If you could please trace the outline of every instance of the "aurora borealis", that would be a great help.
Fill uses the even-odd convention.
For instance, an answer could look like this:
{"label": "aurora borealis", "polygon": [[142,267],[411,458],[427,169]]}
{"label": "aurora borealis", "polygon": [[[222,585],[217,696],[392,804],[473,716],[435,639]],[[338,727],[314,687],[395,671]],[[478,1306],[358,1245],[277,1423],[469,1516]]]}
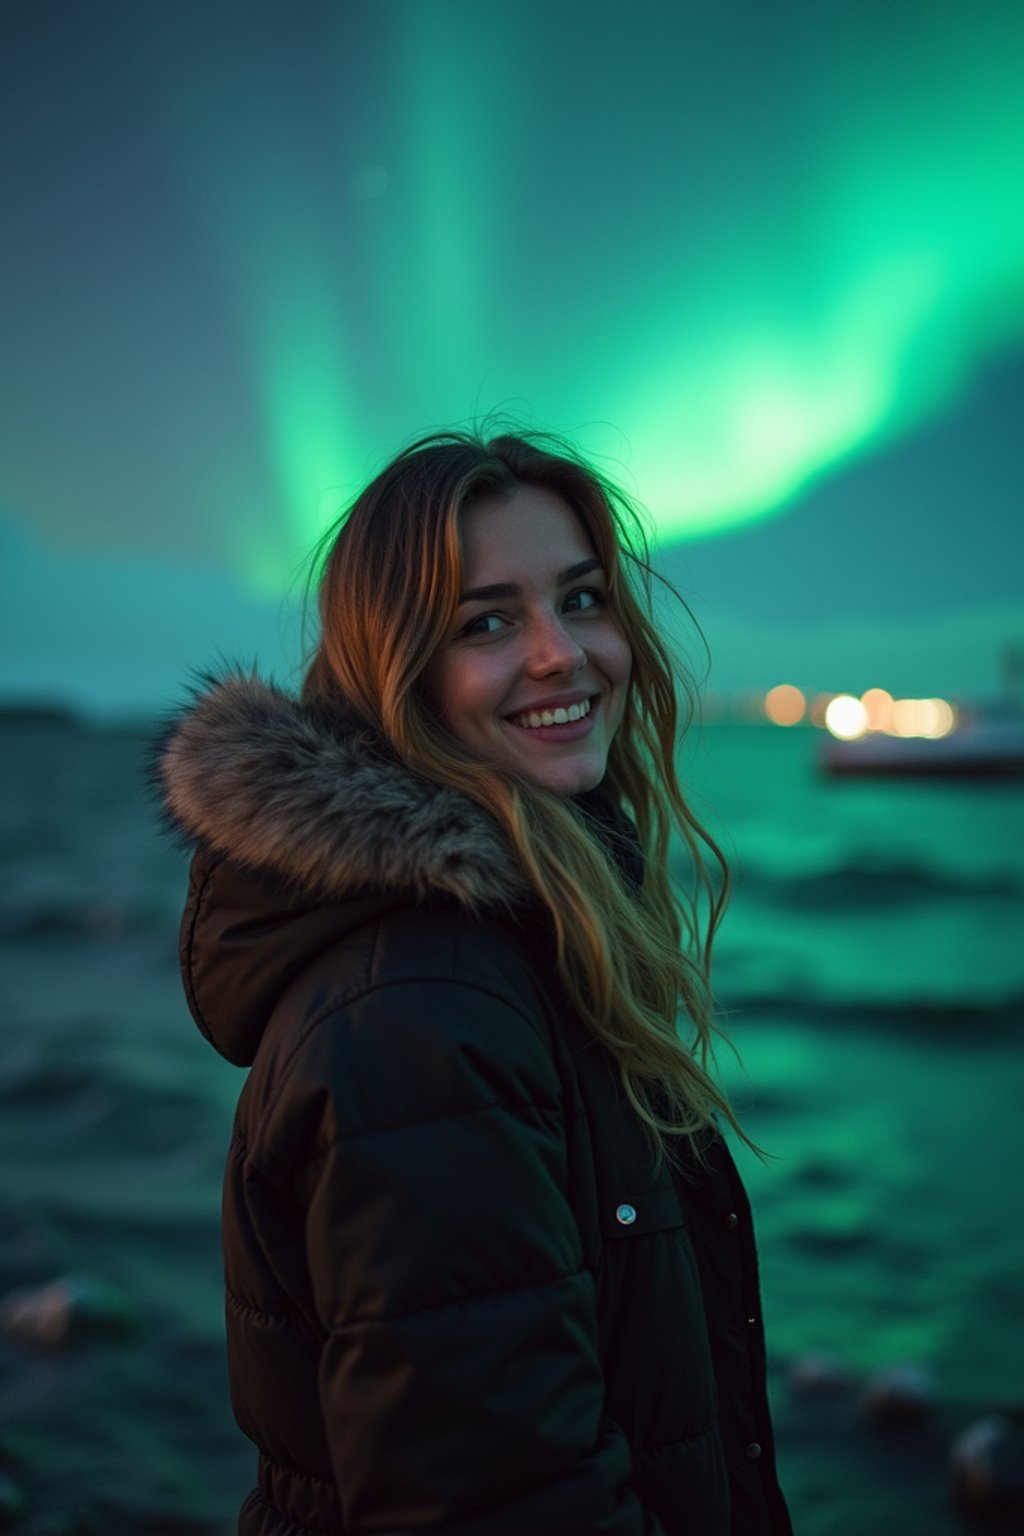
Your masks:
{"label": "aurora borealis", "polygon": [[[1023,12],[1017,4],[711,4],[638,6],[402,0],[363,4],[103,4],[16,4],[6,7],[4,206],[10,218],[2,293],[5,480],[0,511],[55,555],[219,568],[257,601],[286,595],[316,534],[395,448],[425,430],[496,412],[567,433],[640,495],[665,541],[696,537],[695,551],[751,524],[781,518],[836,473],[886,451],[958,407],[990,367],[1024,347]],[[926,494],[893,505],[927,532]],[[1003,475],[1020,485],[1019,454]]]}

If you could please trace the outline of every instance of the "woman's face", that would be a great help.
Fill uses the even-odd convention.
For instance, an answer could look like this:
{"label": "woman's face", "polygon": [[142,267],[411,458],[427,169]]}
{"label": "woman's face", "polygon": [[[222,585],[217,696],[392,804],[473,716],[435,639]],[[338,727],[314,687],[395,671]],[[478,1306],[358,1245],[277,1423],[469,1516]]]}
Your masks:
{"label": "woman's face", "polygon": [[573,795],[595,787],[604,776],[609,748],[622,719],[631,667],[631,652],[607,606],[605,573],[581,521],[559,495],[540,487],[519,485],[512,492],[485,498],[464,511],[460,524],[463,570],[461,602],[453,629],[427,668],[424,682],[453,734],[481,760],[517,770],[554,793]]}

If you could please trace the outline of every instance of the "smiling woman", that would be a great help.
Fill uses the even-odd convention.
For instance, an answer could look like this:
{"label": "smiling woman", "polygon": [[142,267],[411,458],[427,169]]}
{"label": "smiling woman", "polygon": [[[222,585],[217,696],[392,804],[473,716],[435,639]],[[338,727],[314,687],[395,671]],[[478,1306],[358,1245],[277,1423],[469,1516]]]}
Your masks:
{"label": "smiling woman", "polygon": [[[649,612],[648,568],[621,495],[563,446],[535,438],[451,433],[417,442],[370,484],[325,543],[320,586],[321,633],[299,703],[246,675],[216,682],[170,732],[159,760],[169,812],[196,845],[183,936],[183,978],[193,1017],[221,1053],[252,1068],[237,1111],[223,1199],[229,1362],[236,1418],[259,1450],[258,1485],[241,1509],[242,1536],[401,1530],[476,1536],[555,1531],[565,1536],[788,1536],[790,1524],[775,1475],[750,1209],[717,1121],[743,1134],[708,1068],[713,1023],[707,961],[723,898],[700,854],[717,852],[690,812],[676,776],[677,679]],[[673,826],[690,847],[699,887],[684,901],[671,888],[666,850]]]}
{"label": "smiling woman", "polygon": [[439,648],[424,673],[424,683],[448,729],[480,759],[518,772],[544,788],[570,796],[596,787],[604,779],[610,747],[622,720],[631,664],[630,648],[607,604],[607,578],[583,523],[560,497],[541,486],[519,485],[505,494],[487,497],[464,510],[460,523],[463,583],[455,629]]}

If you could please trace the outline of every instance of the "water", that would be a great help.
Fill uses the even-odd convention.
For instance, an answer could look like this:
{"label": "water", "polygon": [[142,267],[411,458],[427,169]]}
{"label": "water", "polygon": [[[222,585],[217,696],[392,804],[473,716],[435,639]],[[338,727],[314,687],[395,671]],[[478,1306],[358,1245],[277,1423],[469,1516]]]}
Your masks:
{"label": "water", "polygon": [[727,844],[735,879],[735,898],[717,954],[719,988],[738,1004],[795,1003],[814,1010],[855,1009],[861,1014],[899,1010],[960,1015],[1006,1008],[1020,1012],[1024,996],[1024,788],[1020,783],[892,780],[829,780],[816,769],[817,732],[722,725],[707,729],[687,772],[695,802]]}
{"label": "water", "polygon": [[[1024,1240],[1013,1171],[1022,1165],[1024,969],[1024,785],[826,782],[815,773],[813,732],[719,725],[686,758],[686,780],[698,810],[726,840],[735,874],[735,895],[715,952],[719,987],[742,1068],[725,1052],[721,1067],[748,1129],[772,1159],[742,1159],[757,1211],[782,1474],[801,1536],[844,1536],[869,1526],[879,1536],[942,1536],[971,1529],[950,1506],[945,1465],[947,1439],[977,1412],[1021,1403],[1020,1317],[1024,1314]],[[141,772],[147,733],[0,721],[0,1130],[0,1295],[72,1272],[94,1277],[122,1295],[132,1317],[126,1331],[86,1337],[53,1354],[0,1335],[0,1466],[27,1494],[28,1510],[14,1531],[227,1533],[252,1476],[253,1454],[230,1420],[223,1365],[217,1216],[222,1163],[241,1074],[214,1055],[189,1020],[179,988],[175,947],[186,860],[157,833]],[[865,1426],[860,1395],[873,1369],[908,1359],[934,1373],[938,1396],[934,1415],[897,1436]],[[808,1350],[832,1352],[850,1371],[852,1386],[829,1403],[803,1404],[788,1388],[789,1363]]]}

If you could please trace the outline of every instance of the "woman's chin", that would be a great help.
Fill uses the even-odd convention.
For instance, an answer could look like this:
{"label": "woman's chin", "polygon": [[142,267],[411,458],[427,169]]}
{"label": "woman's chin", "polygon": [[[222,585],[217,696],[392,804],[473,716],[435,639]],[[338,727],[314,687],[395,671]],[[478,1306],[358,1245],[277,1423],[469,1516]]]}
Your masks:
{"label": "woman's chin", "polygon": [[486,753],[481,750],[483,743],[479,740],[473,745],[498,768],[505,767],[551,793],[568,796],[580,794],[596,787],[604,777],[607,765],[608,750],[595,732],[590,738],[572,744],[535,741],[520,742],[513,733],[522,729],[505,723],[498,742],[488,741]]}
{"label": "woman's chin", "polygon": [[531,764],[525,769],[527,777],[540,787],[558,795],[572,796],[580,794],[596,787],[604,777],[606,763],[604,757],[598,762],[595,754],[589,753],[576,760],[569,760],[543,765]]}

